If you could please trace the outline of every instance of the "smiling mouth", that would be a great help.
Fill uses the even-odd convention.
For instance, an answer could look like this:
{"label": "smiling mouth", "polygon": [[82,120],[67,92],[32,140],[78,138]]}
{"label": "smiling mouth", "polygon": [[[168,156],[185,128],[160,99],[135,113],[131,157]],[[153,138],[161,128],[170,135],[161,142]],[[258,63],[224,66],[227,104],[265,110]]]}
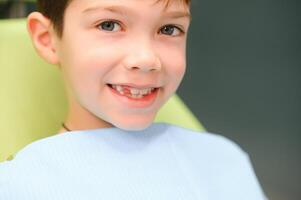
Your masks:
{"label": "smiling mouth", "polygon": [[141,100],[157,92],[159,88],[152,87],[148,88],[140,89],[124,85],[121,85],[107,84],[110,88],[120,95],[125,96],[132,99],[141,99]]}

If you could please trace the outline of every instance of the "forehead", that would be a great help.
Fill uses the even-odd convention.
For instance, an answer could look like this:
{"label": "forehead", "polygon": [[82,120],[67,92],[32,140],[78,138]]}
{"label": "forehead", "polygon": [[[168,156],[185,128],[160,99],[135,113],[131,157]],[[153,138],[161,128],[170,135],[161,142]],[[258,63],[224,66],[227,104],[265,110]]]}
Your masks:
{"label": "forehead", "polygon": [[80,12],[83,12],[97,9],[97,8],[113,6],[113,7],[117,7],[122,8],[130,7],[134,8],[139,11],[139,9],[143,10],[142,7],[144,8],[155,9],[156,11],[160,10],[161,12],[176,11],[184,13],[186,13],[186,15],[190,17],[190,15],[189,6],[184,3],[186,1],[180,0],[128,0],[71,0],[70,4],[69,5],[70,9],[75,9]]}

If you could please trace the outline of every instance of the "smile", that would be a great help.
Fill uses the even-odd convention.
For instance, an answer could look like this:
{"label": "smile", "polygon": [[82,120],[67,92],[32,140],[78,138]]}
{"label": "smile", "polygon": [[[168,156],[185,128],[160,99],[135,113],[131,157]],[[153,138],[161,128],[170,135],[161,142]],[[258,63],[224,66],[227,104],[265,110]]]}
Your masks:
{"label": "smile", "polygon": [[118,85],[108,84],[106,85],[109,86],[110,90],[116,98],[124,104],[128,105],[130,107],[141,108],[148,107],[153,104],[153,103],[156,99],[158,92],[160,88],[146,88],[140,89],[122,85]]}
{"label": "smile", "polygon": [[117,85],[109,84],[109,86],[120,94],[128,97],[136,99],[140,99],[151,94],[157,88],[148,88],[140,89],[132,87],[120,85]]}

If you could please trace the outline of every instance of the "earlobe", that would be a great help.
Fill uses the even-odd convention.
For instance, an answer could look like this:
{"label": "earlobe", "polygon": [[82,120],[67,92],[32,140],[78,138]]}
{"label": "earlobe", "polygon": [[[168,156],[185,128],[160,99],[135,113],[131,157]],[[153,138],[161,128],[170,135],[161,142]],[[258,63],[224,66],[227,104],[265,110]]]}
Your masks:
{"label": "earlobe", "polygon": [[38,12],[33,12],[28,16],[27,21],[27,28],[30,36],[32,40],[33,44],[39,55],[43,58],[48,62],[52,64],[57,64],[60,62],[59,61],[54,40],[55,40],[55,33],[52,29],[52,26],[50,20],[40,13]]}

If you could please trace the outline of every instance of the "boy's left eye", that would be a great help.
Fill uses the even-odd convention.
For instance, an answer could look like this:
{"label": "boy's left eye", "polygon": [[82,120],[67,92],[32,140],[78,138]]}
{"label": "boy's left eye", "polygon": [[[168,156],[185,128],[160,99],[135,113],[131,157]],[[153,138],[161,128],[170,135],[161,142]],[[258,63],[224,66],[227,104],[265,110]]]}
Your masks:
{"label": "boy's left eye", "polygon": [[174,25],[167,25],[165,26],[160,29],[160,33],[167,35],[176,36],[177,36],[181,34],[185,32],[184,31],[178,27]]}

